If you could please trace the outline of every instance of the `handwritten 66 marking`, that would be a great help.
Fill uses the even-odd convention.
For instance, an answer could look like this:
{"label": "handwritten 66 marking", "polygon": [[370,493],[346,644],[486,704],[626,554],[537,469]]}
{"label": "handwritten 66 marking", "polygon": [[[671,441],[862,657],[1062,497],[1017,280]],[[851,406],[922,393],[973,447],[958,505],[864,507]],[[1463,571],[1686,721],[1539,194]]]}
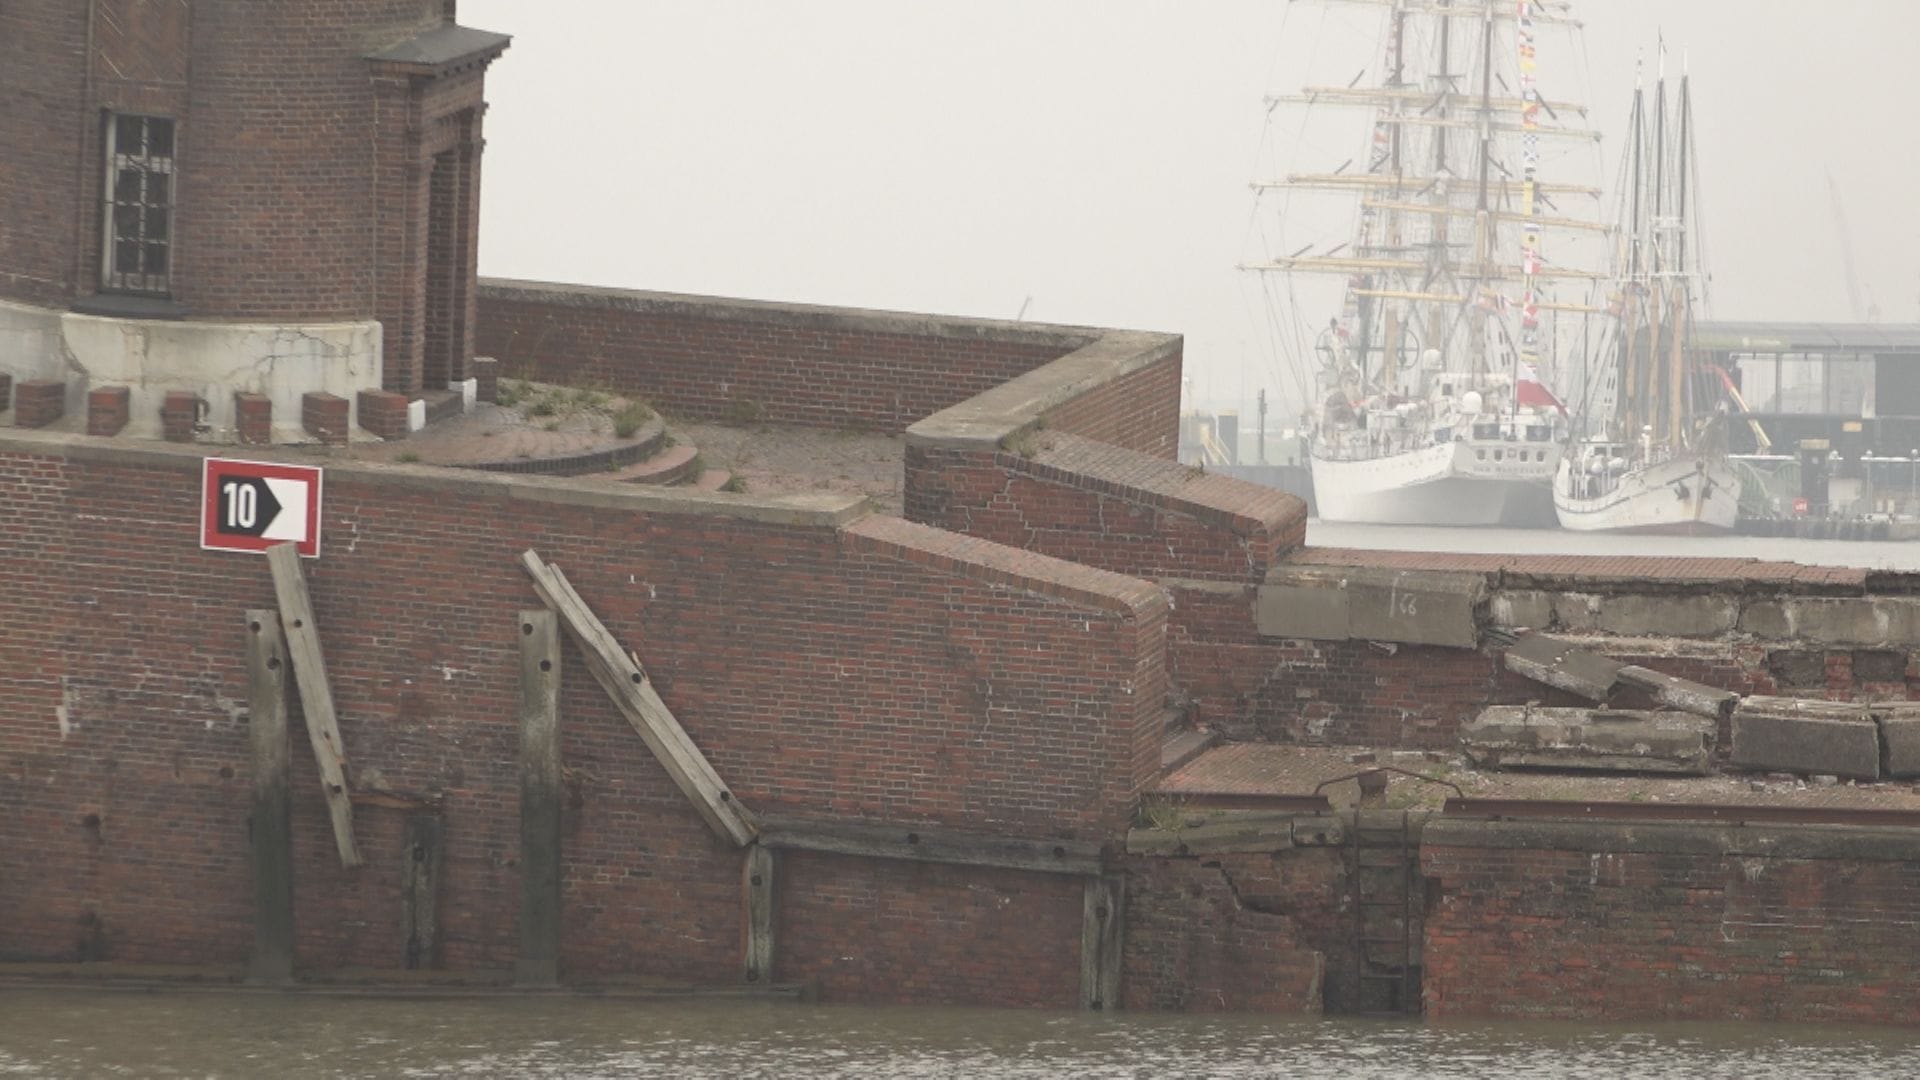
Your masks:
{"label": "handwritten 66 marking", "polygon": [[322,471],[315,467],[209,458],[204,463],[201,515],[201,547],[213,550],[262,552],[277,543],[293,542],[302,556],[318,557],[321,514]]}

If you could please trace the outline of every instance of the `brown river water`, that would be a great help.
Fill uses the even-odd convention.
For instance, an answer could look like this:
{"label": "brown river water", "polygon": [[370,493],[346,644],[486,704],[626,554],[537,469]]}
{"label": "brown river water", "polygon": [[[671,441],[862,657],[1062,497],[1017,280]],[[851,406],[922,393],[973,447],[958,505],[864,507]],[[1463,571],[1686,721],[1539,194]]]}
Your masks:
{"label": "brown river water", "polygon": [[0,989],[0,1077],[532,1077],[1101,1077],[1502,1078],[1726,1078],[1734,1080],[1920,1076],[1920,1031],[1835,1026],[1470,1024],[1143,1014],[1093,1015],[951,1008],[866,1008],[724,1001],[670,1003],[574,998],[380,999],[224,992],[130,992],[63,989]]}

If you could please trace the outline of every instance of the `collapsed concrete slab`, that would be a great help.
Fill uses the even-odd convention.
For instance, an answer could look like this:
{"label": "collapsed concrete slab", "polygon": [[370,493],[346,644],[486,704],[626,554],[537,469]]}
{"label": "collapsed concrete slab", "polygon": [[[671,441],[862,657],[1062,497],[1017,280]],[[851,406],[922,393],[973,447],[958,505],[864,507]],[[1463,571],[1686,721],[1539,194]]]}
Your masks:
{"label": "collapsed concrete slab", "polygon": [[1888,702],[1868,705],[1879,726],[1884,755],[1883,766],[1886,775],[1895,778],[1920,777],[1920,702]]}
{"label": "collapsed concrete slab", "polygon": [[1685,680],[1635,665],[1625,664],[1586,650],[1558,638],[1534,633],[1519,638],[1506,652],[1504,662],[1508,669],[1535,681],[1605,704],[1624,686],[1646,691],[1662,706],[1717,719],[1727,719],[1740,696],[1732,692]]}
{"label": "collapsed concrete slab", "polygon": [[1827,775],[1876,781],[1881,775],[1880,726],[1866,704],[1761,696],[1742,698],[1732,715],[1731,761],[1735,766],[1749,769]]}
{"label": "collapsed concrete slab", "polygon": [[1459,740],[1466,756],[1481,767],[1708,775],[1716,736],[1714,720],[1679,712],[1496,706],[1488,708],[1462,727]]}

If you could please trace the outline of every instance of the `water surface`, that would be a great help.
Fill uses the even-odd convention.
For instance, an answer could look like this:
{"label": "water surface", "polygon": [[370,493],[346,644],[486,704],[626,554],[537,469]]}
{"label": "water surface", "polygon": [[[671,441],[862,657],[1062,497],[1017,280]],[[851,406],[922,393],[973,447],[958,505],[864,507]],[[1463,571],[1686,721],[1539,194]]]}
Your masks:
{"label": "water surface", "polygon": [[1727,1078],[1731,1080],[1803,1080],[1815,1077],[1920,1076],[1920,1031],[1837,1026],[1701,1025],[1436,1024],[1153,1014],[1094,1015],[949,1008],[854,1008],[711,1001],[667,1004],[606,999],[516,998],[388,1000],[264,994],[0,989],[0,1076],[45,1077],[577,1077],[1286,1077],[1382,1080],[1389,1078]]}

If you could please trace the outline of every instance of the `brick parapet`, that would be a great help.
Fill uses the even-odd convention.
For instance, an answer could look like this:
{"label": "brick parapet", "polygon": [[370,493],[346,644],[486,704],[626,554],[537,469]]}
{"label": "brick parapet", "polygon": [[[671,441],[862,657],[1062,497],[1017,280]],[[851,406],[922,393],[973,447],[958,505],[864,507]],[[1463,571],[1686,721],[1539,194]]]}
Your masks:
{"label": "brick parapet", "polygon": [[344,445],[348,444],[352,403],[345,397],[324,392],[309,392],[302,395],[302,425],[306,433],[326,445]]}
{"label": "brick parapet", "polygon": [[164,395],[160,411],[162,436],[166,441],[179,443],[192,442],[196,436],[196,430],[205,412],[205,405],[202,398],[194,391],[169,391]]}
{"label": "brick parapet", "polygon": [[236,437],[240,443],[250,445],[266,445],[272,442],[272,399],[265,394],[236,392],[234,396],[235,428]]}
{"label": "brick parapet", "polygon": [[406,395],[389,390],[360,390],[357,396],[359,425],[371,434],[390,440],[406,438],[409,433],[408,413],[410,402]]}
{"label": "brick parapet", "polygon": [[865,428],[892,432],[1084,346],[1102,332],[1083,328],[952,318],[484,278],[477,291],[477,352],[496,358],[505,376],[608,387],[693,419],[750,422],[768,421],[821,428]]}
{"label": "brick parapet", "polygon": [[87,433],[96,437],[117,435],[126,425],[130,419],[130,406],[131,396],[129,388],[124,386],[109,386],[90,389],[88,393]]}
{"label": "brick parapet", "polygon": [[30,379],[19,383],[14,389],[14,423],[20,428],[42,428],[59,420],[65,413],[66,386],[64,381],[55,379]]}

